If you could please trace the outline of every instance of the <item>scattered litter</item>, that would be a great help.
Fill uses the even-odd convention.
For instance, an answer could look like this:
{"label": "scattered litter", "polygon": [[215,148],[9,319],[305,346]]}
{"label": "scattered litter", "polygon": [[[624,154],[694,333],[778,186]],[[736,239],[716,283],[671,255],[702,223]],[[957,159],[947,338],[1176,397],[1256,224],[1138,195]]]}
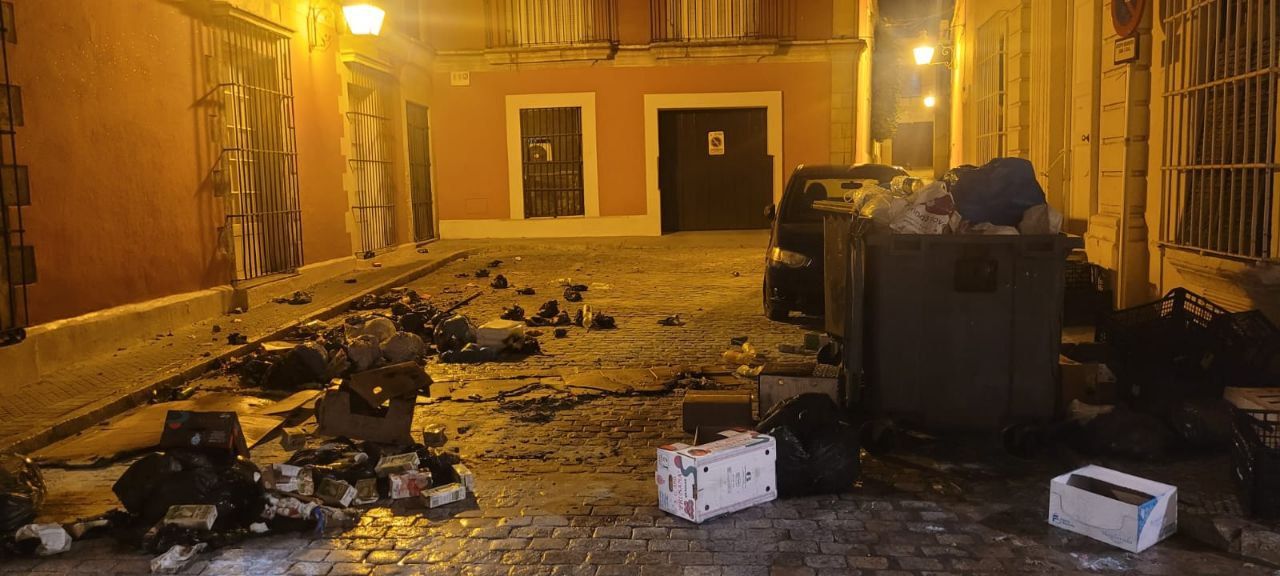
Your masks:
{"label": "scattered litter", "polygon": [[28,458],[15,454],[2,454],[0,458],[0,532],[9,532],[33,521],[43,505],[46,495],[46,486],[41,472],[38,466]]}
{"label": "scattered litter", "polygon": [[464,315],[455,314],[439,322],[436,326],[434,334],[434,342],[438,350],[445,351],[458,350],[467,344],[475,341],[475,329],[470,320]]}
{"label": "scattered litter", "polygon": [[730,338],[730,345],[735,346],[742,346],[749,341],[749,336],[738,336]]}
{"label": "scattered litter", "polygon": [[563,293],[563,297],[566,301],[571,302],[580,302],[582,298],[581,292],[570,287],[566,287]]}
{"label": "scattered litter", "polygon": [[547,319],[556,317],[560,312],[559,305],[557,300],[549,300],[541,306],[537,314],[539,317]]}
{"label": "scattered litter", "polygon": [[303,305],[311,303],[314,295],[309,291],[294,291],[290,296],[273,298],[273,302],[281,304],[299,305]]}
{"label": "scattered litter", "polygon": [[[734,344],[740,348],[727,350],[722,353],[722,360],[727,363],[733,365],[742,366],[754,364],[758,361],[758,354],[755,348],[743,338],[743,339]],[[734,341],[739,340],[735,338]]]}
{"label": "scattered litter", "polygon": [[345,508],[351,504],[357,495],[356,489],[350,484],[344,481],[330,478],[325,478],[316,486],[316,496],[328,504],[340,506]]}
{"label": "scattered litter", "polygon": [[459,482],[463,485],[467,492],[474,493],[475,479],[474,474],[470,471],[468,467],[460,463],[452,466],[453,471]]}
{"label": "scattered litter", "polygon": [[499,351],[507,349],[518,349],[525,338],[524,333],[524,324],[515,320],[499,319],[490,321],[480,326],[476,331],[476,344],[482,347],[491,348]]}
{"label": "scattered litter", "polygon": [[681,319],[679,313],[674,315],[668,316],[658,321],[659,326],[660,325],[672,327],[684,326],[685,322]]}
{"label": "scattered litter", "polygon": [[489,268],[497,268],[501,266],[503,262],[502,260],[498,260],[496,259],[491,261],[487,264],[488,269]]}
{"label": "scattered litter", "polygon": [[230,345],[243,345],[248,343],[248,337],[238,332],[233,332],[227,335],[227,343]]}
{"label": "scattered litter", "polygon": [[162,521],[162,525],[201,530],[211,530],[217,518],[217,508],[210,505],[174,505],[169,508]]}
{"label": "scattered litter", "polygon": [[524,287],[516,289],[516,293],[520,295],[536,295],[536,290],[532,287]]}
{"label": "scattered litter", "polygon": [[554,337],[560,339],[558,338],[563,338],[567,337],[568,333],[568,328],[556,328],[553,333]]}
{"label": "scattered litter", "polygon": [[739,365],[734,372],[734,376],[746,380],[755,382],[764,369],[763,365],[754,367],[747,365]]}
{"label": "scattered litter", "polygon": [[1048,524],[1084,535],[1137,554],[1177,532],[1177,487],[1156,482],[1094,465],[1090,465],[1056,477],[1051,481],[1048,516]]}
{"label": "scattered litter", "polygon": [[349,284],[354,284],[358,282],[357,278],[347,278],[343,280],[344,283]]}
{"label": "scattered litter", "polygon": [[375,336],[369,335],[363,335],[347,339],[345,355],[357,372],[368,370],[373,367],[382,356],[382,351]]}
{"label": "scattered litter", "polygon": [[397,330],[395,323],[391,319],[381,316],[365,317],[361,323],[359,318],[355,318],[356,324],[351,323],[353,319],[348,319],[345,330],[347,337],[358,337],[364,335],[374,336],[377,343],[381,344],[396,334]]}
{"label": "scattered litter", "polygon": [[14,540],[21,547],[25,547],[24,542],[35,541],[34,552],[40,556],[48,556],[67,552],[71,547],[72,538],[60,524],[29,524],[18,529],[14,535]]}
{"label": "scattered litter", "polygon": [[383,357],[389,362],[394,363],[407,362],[419,358],[425,351],[425,344],[421,337],[416,334],[405,332],[398,332],[381,345]]}
{"label": "scattered litter", "polygon": [[693,446],[681,443],[669,444],[658,448],[656,472],[660,510],[699,523],[711,518],[777,499],[778,493],[776,485],[775,464],[778,446],[772,437],[755,432],[740,432],[708,444]]}
{"label": "scattered litter", "polygon": [[448,441],[445,427],[440,424],[433,424],[426,427],[421,433],[423,445],[433,448],[443,447]]}
{"label": "scattered litter", "polygon": [[402,454],[384,456],[380,458],[375,468],[375,472],[378,476],[383,477],[393,474],[401,474],[411,472],[418,470],[421,465],[421,461],[419,456],[415,451]]}
{"label": "scattered litter", "polygon": [[467,490],[463,484],[455,482],[431,489],[421,494],[424,504],[429,508],[435,508],[466,499]]}
{"label": "scattered litter", "polygon": [[509,284],[505,276],[501,274],[497,274],[490,283],[490,287],[497,289],[505,289],[509,287]]}
{"label": "scattered litter", "polygon": [[489,277],[490,273],[487,268],[483,268],[475,271],[473,275],[476,278],[485,278]]}
{"label": "scattered litter", "polygon": [[417,497],[431,488],[432,476],[430,470],[419,470],[415,470],[389,475],[390,497],[394,499],[403,499]]}

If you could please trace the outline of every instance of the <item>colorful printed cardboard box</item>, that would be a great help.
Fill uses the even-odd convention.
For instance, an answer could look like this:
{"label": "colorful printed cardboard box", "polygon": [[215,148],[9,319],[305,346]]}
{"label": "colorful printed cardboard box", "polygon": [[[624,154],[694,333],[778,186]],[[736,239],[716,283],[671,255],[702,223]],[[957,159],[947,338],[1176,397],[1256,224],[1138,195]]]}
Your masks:
{"label": "colorful printed cardboard box", "polygon": [[776,442],[773,437],[752,431],[726,432],[726,438],[698,446],[674,443],[657,449],[657,467],[655,479],[658,486],[659,508],[674,515],[699,523],[711,518],[775,499],[777,495],[775,466],[776,458]]}

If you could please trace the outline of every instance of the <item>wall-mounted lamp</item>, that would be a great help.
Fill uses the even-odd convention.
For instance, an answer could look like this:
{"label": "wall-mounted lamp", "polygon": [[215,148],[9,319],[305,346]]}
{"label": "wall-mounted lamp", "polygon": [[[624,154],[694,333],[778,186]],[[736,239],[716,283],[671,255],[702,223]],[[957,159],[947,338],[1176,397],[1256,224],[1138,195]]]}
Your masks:
{"label": "wall-mounted lamp", "polygon": [[930,44],[919,46],[913,49],[914,59],[917,65],[926,65],[932,63],[935,51],[935,47]]}
{"label": "wall-mounted lamp", "polygon": [[924,97],[923,103],[926,108],[933,108],[937,105],[937,100],[935,96],[931,95]]}
{"label": "wall-mounted lamp", "polygon": [[373,2],[363,1],[355,2],[344,2],[343,9],[343,14],[349,30],[354,35],[376,36],[380,34],[385,16],[385,11]]}

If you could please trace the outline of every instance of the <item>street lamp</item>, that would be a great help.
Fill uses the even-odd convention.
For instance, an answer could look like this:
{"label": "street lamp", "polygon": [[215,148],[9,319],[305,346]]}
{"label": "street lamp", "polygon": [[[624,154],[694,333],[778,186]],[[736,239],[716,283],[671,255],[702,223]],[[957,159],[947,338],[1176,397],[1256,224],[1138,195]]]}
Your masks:
{"label": "street lamp", "polygon": [[936,97],[932,95],[929,95],[923,98],[923,103],[926,108],[934,108],[937,103]]}
{"label": "street lamp", "polygon": [[913,49],[913,53],[916,64],[922,66],[932,63],[935,51],[935,47],[932,45],[922,45]]}
{"label": "street lamp", "polygon": [[371,2],[352,2],[343,4],[343,16],[352,35],[376,36],[380,34],[385,15],[385,10]]}

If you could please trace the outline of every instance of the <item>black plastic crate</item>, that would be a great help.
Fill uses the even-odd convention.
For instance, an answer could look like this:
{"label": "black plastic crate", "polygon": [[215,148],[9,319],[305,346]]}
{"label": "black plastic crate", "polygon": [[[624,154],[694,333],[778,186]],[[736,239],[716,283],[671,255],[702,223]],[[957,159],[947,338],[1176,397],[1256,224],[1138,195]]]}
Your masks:
{"label": "black plastic crate", "polygon": [[1243,509],[1252,516],[1271,519],[1280,517],[1280,412],[1264,410],[1250,410],[1236,409],[1233,417],[1232,469],[1238,495]]}
{"label": "black plastic crate", "polygon": [[1223,315],[1215,320],[1209,329],[1214,339],[1212,366],[1213,376],[1221,381],[1224,386],[1245,387],[1271,387],[1280,386],[1280,330],[1258,310]]}
{"label": "black plastic crate", "polygon": [[1064,293],[1063,326],[1097,326],[1112,310],[1112,292],[1108,288],[1107,271],[1103,268],[1087,261],[1084,257],[1073,254],[1067,261],[1064,271]]}

